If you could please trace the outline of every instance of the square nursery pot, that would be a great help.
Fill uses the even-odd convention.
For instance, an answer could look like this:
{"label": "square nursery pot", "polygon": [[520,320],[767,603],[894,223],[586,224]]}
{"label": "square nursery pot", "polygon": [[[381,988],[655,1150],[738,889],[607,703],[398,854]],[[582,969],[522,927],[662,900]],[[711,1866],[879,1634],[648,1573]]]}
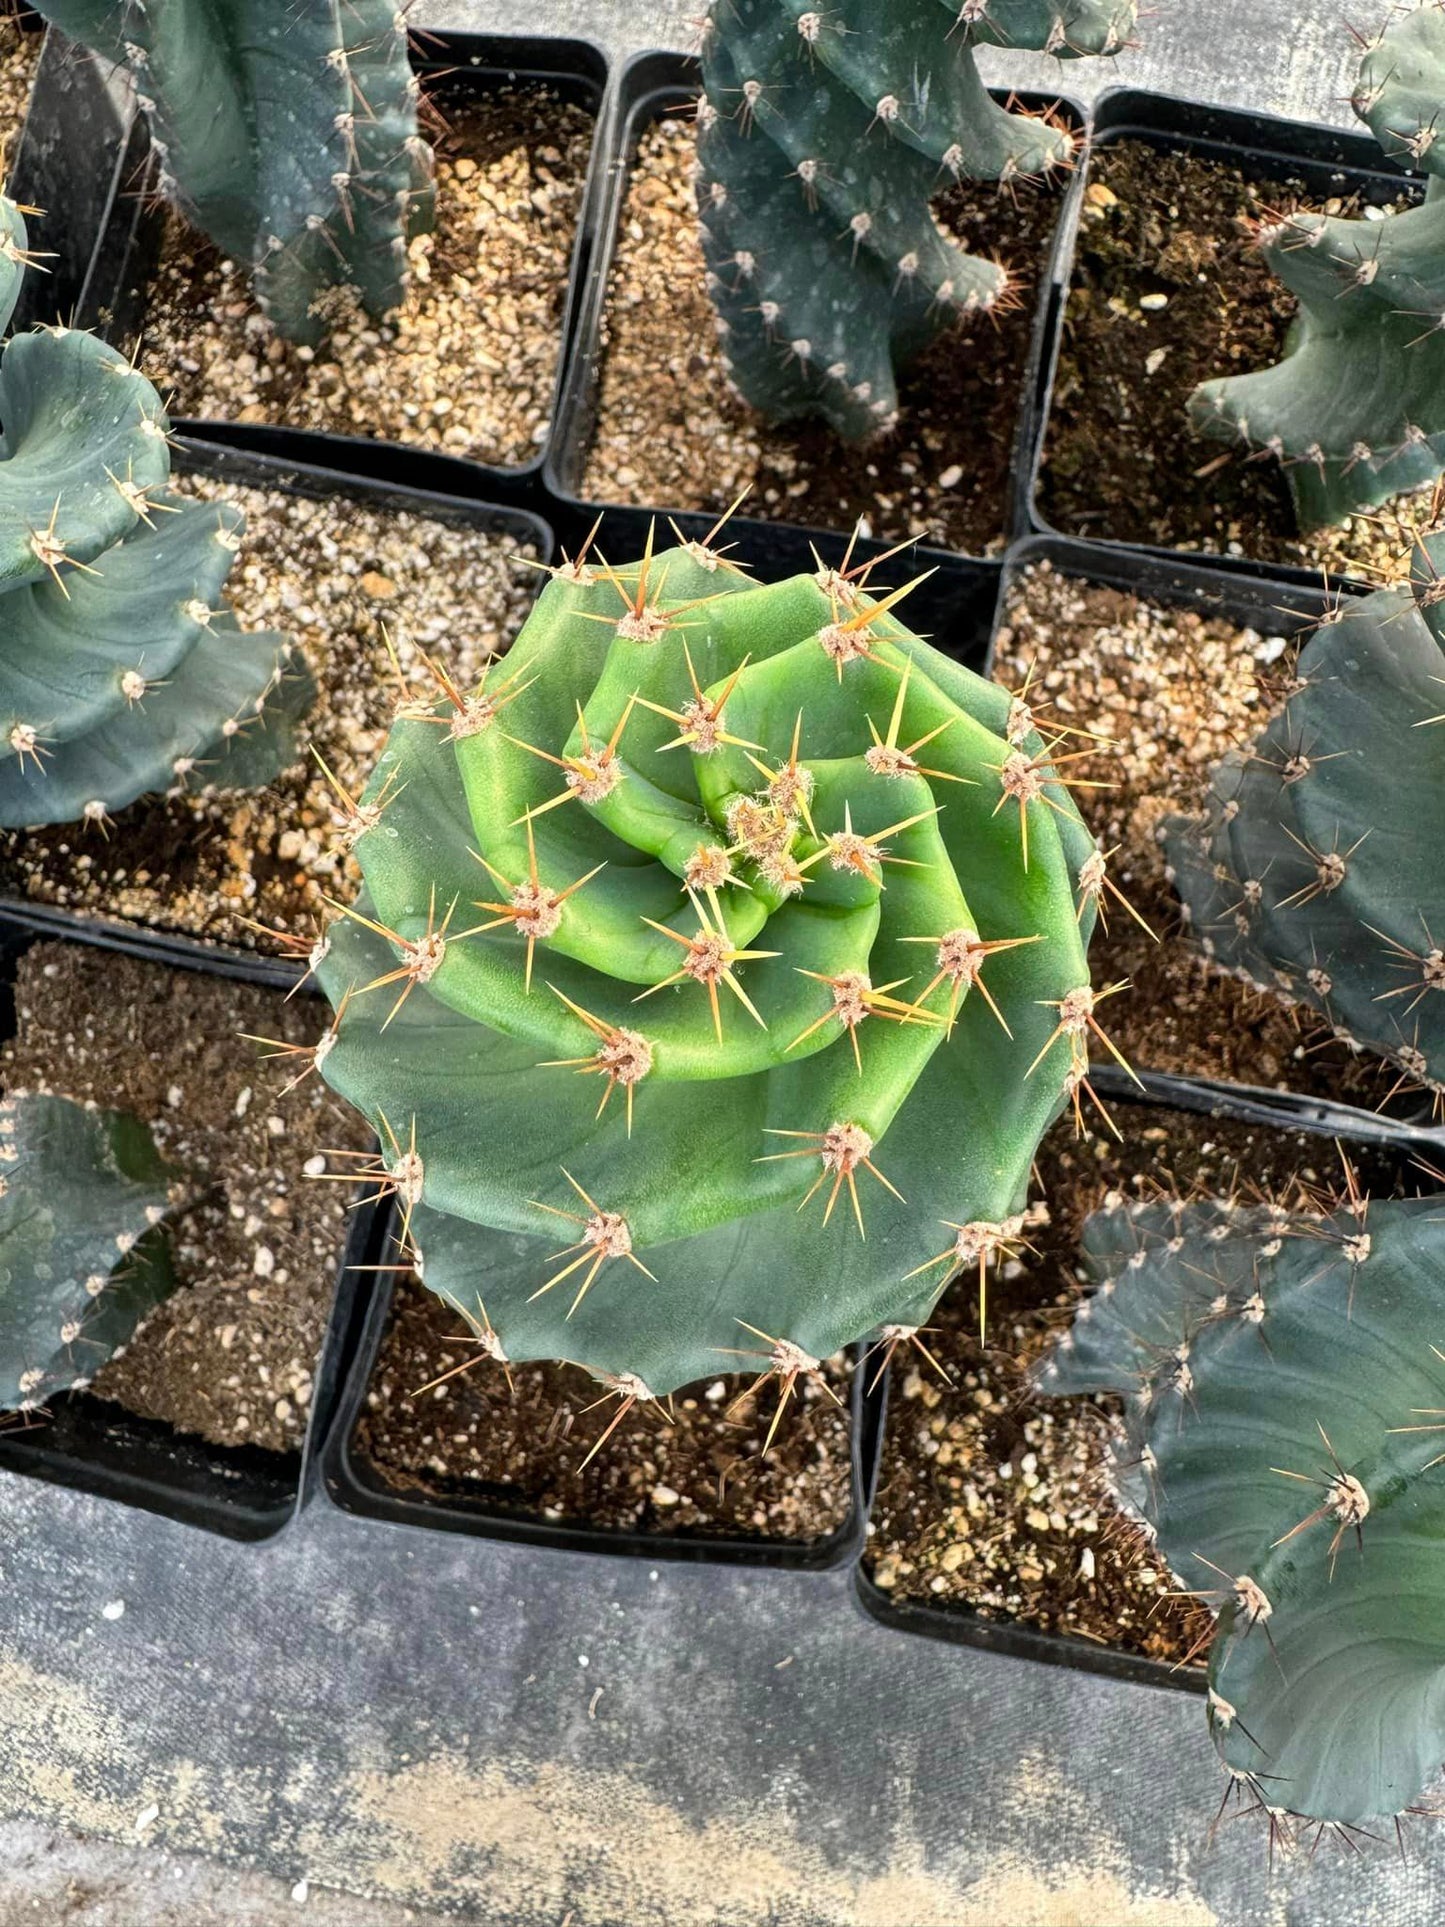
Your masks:
{"label": "square nursery pot", "polygon": [[[248,448],[305,465],[333,468],[407,487],[542,508],[540,478],[555,425],[577,306],[586,278],[606,140],[608,63],[600,48],[580,39],[443,32],[419,27],[413,34],[411,58],[414,70],[444,115],[453,106],[485,101],[510,84],[542,83],[561,101],[579,104],[593,117],[594,129],[567,279],[547,439],[521,464],[493,466],[427,446],[276,424],[173,417],[176,432],[221,445]],[[79,305],[79,323],[121,344],[143,337],[149,285],[158,261],[165,222],[165,209],[151,190],[155,169],[144,118],[136,116],[122,191],[113,194],[89,264]],[[93,161],[88,147],[72,138],[56,164],[61,193],[86,194]],[[477,289],[478,325],[484,322],[487,291]]]}
{"label": "square nursery pot", "polygon": [[[1312,198],[1357,194],[1366,205],[1382,205],[1423,192],[1424,178],[1392,164],[1371,135],[1211,105],[1129,88],[1111,88],[1101,93],[1094,110],[1089,143],[1057,234],[1045,300],[1045,337],[1039,353],[1039,382],[1030,444],[1015,467],[1020,487],[1015,516],[1015,534],[1067,535],[1049,520],[1041,496],[1068,297],[1075,267],[1082,214],[1097,152],[1126,140],[1142,142],[1161,154],[1184,154],[1229,164],[1251,180],[1277,179],[1282,173],[1303,182]],[[1237,575],[1300,585],[1319,584],[1320,570],[1210,550],[1179,550],[1169,546],[1116,540],[1104,529],[1087,537],[1103,545],[1171,559],[1186,553]],[[1201,450],[1219,452],[1224,444],[1200,443]],[[1107,448],[1097,451],[1100,464],[1108,463]]]}
{"label": "square nursery pot", "polygon": [[18,9],[15,22],[26,35],[45,36],[33,79],[25,120],[8,154],[8,193],[18,204],[42,210],[29,218],[30,244],[43,258],[41,270],[25,275],[10,329],[16,333],[36,325],[71,321],[78,311],[91,258],[116,204],[140,163],[124,89],[88,51],[74,44],[27,7]]}
{"label": "square nursery pot", "polygon": [[[983,674],[994,677],[997,639],[1012,588],[1029,567],[1046,562],[1061,576],[1127,593],[1149,603],[1221,618],[1265,636],[1292,640],[1317,625],[1341,599],[1369,594],[1369,585],[1345,580],[1326,589],[1319,577],[1286,570],[1272,574],[1223,566],[1215,556],[1194,556],[1168,550],[1134,550],[1123,545],[1083,541],[1050,533],[1016,542],[1005,558],[1000,583],[997,615]],[[1234,1106],[1247,1099],[1268,1112],[1298,1107],[1301,1118],[1332,1108],[1348,1119],[1370,1118],[1370,1112],[1273,1087],[1241,1085],[1229,1079],[1188,1078],[1191,1088],[1221,1091]],[[1424,1091],[1391,1096],[1381,1108],[1389,1130],[1415,1133],[1432,1142],[1433,1099]]]}
{"label": "square nursery pot", "polygon": [[[474,1495],[457,1485],[444,1495],[390,1480],[367,1457],[355,1435],[389,1322],[395,1277],[404,1265],[344,1273],[317,1382],[328,1387],[329,1420],[324,1430],[315,1432],[315,1479],[341,1511],[407,1526],[527,1544],[551,1549],[638,1557],[653,1563],[671,1561],[816,1571],[850,1566],[862,1551],[882,1437],[883,1376],[868,1367],[860,1349],[850,1381],[850,1503],[847,1518],[830,1535],[808,1540],[714,1533],[670,1534],[551,1521],[536,1511],[510,1506],[480,1485]],[[386,1251],[398,1251],[394,1228]]]}
{"label": "square nursery pot", "polygon": [[[353,476],[278,455],[183,438],[178,444],[173,466],[176,472],[206,475],[230,483],[320,499],[339,496],[377,510],[410,513],[452,526],[482,531],[534,547],[541,562],[550,562],[556,546],[551,527],[539,517],[523,509],[494,506],[466,496],[450,495]],[[0,915],[37,932],[59,936],[96,937],[118,951],[203,967],[216,973],[289,987],[296,982],[297,966],[286,957],[233,949],[212,940],[198,938],[0,892]],[[339,450],[339,438],[322,438]]]}
{"label": "square nursery pot", "polygon": [[[692,108],[701,89],[701,68],[697,58],[653,50],[634,56],[618,76],[609,123],[607,164],[598,196],[588,269],[575,314],[575,329],[554,435],[546,458],[545,477],[554,516],[565,533],[584,532],[603,513],[608,528],[616,516],[670,515],[690,533],[711,527],[718,518],[713,513],[679,510],[663,501],[644,508],[589,499],[583,492],[587,459],[598,425],[601,371],[605,353],[602,336],[609,284],[639,142],[654,123]],[[1027,492],[1020,473],[1037,440],[1036,412],[1041,394],[1052,282],[1044,275],[1037,296],[1002,513],[1005,536],[1027,532],[1016,517]],[[729,521],[729,530],[746,550],[790,530],[820,543],[834,537],[840,551],[848,532],[741,514]],[[1035,111],[1053,108],[1080,135],[1087,125],[1087,110],[1062,95],[993,90],[995,100]],[[1066,228],[1082,187],[1077,171],[1059,198],[1060,224]],[[919,567],[936,563],[951,551],[920,545],[913,551]],[[859,544],[855,555],[880,552],[888,543]]]}
{"label": "square nursery pot", "polygon": [[[307,1453],[327,1423],[337,1387],[325,1372],[325,1353],[318,1366],[305,1446],[290,1452],[215,1444],[87,1393],[68,1393],[56,1399],[41,1422],[0,1421],[0,1471],[25,1475],[155,1513],[232,1540],[256,1543],[276,1536],[298,1511]],[[164,968],[192,970],[274,987],[277,974],[236,952],[222,957],[193,946],[189,956],[138,937],[127,946],[115,945],[104,932],[71,930],[65,935],[107,951],[121,949]],[[387,1214],[361,1191],[339,1259],[337,1296],[343,1299],[352,1268],[373,1261],[383,1248]],[[0,1036],[14,1036],[16,1024],[14,985],[17,960],[42,936],[61,934],[24,927],[0,911]]]}
{"label": "square nursery pot", "polygon": [[[1319,1137],[1332,1160],[1335,1146],[1345,1155],[1368,1152],[1410,1194],[1432,1191],[1445,1157],[1445,1129],[1399,1131],[1372,1114],[1225,1085],[1208,1085],[1193,1079],[1144,1074],[1142,1091],[1111,1064],[1092,1070],[1092,1082],[1117,1115],[1127,1136],[1130,1110],[1144,1105]],[[892,1629],[999,1654],[1080,1669],[1106,1678],[1202,1695],[1207,1688],[1202,1667],[1185,1670],[1168,1661],[1099,1644],[1076,1634],[1054,1632],[962,1605],[899,1598],[877,1586],[866,1563],[859,1562],[854,1575],[855,1596],[864,1613]],[[883,1425],[888,1421],[885,1381]]]}

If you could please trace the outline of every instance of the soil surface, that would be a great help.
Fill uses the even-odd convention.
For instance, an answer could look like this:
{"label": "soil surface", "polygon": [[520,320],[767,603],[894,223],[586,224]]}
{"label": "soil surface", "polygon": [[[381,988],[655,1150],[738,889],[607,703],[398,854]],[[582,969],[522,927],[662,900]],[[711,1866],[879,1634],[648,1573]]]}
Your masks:
{"label": "soil surface", "polygon": [[438,102],[448,121],[437,145],[437,227],[410,243],[411,286],[401,309],[384,323],[372,322],[345,293],[326,297],[338,324],[324,349],[292,346],[277,336],[250,298],[245,267],[228,260],[177,213],[170,216],[143,326],[142,364],[176,416],[268,423],[418,444],[493,465],[516,466],[535,458],[550,429],[572,253],[594,127],[587,111],[540,88],[518,87],[474,104]]}
{"label": "soil surface", "polygon": [[201,1196],[172,1229],[180,1288],[152,1314],[125,1351],[96,1376],[91,1393],[221,1445],[253,1444],[281,1452],[299,1450],[305,1431],[315,1369],[350,1224],[351,1184],[315,1181],[331,1148],[359,1150],[369,1141],[365,1121],[314,1077],[282,1095],[298,1065],[286,1057],[270,1063],[240,1032],[309,1046],[318,1037],[328,1016],[321,1002],[143,962],[76,944],[39,943],[21,958],[16,983],[17,1035],[0,1054],[0,1073],[7,1089],[42,1090],[131,1112],[151,1127],[160,1152],[194,1179]]}
{"label": "soil surface", "polygon": [[[398,700],[386,635],[414,688],[436,695],[418,652],[433,657],[466,689],[521,625],[541,578],[512,544],[498,537],[414,516],[376,511],[343,496],[319,500],[177,475],[176,493],[238,503],[248,516],[245,537],[226,589],[243,627],[284,629],[298,641],[321,692],[307,725],[309,741],[348,793],[360,794],[382,746]],[[264,791],[143,797],[104,828],[82,825],[0,834],[0,891],[228,943],[275,949],[242,918],[294,932],[314,932],[323,894],[351,898],[358,875],[337,838],[347,821],[339,799],[310,752]]]}
{"label": "soil surface", "polygon": [[1395,1067],[1337,1041],[1316,1016],[1211,968],[1182,934],[1179,901],[1167,878],[1157,830],[1168,815],[1202,808],[1211,770],[1227,750],[1256,736],[1277,701],[1296,654],[1293,646],[1193,610],[1163,608],[1107,587],[1091,586],[1042,564],[1027,569],[1011,590],[997,639],[994,674],[1007,686],[1020,689],[1032,673],[1030,696],[1046,729],[1052,722],[1104,735],[1116,746],[1071,765],[1072,776],[1112,787],[1080,791],[1086,817],[1110,857],[1110,875],[1159,941],[1110,896],[1089,956],[1095,984],[1128,983],[1102,1014],[1111,1037],[1135,1067],[1270,1086],[1375,1108],[1400,1081]]}
{"label": "soil surface", "polygon": [[24,120],[35,69],[43,42],[43,34],[22,31],[11,18],[0,18],[0,177],[12,160]]}
{"label": "soil surface", "polygon": [[590,500],[721,511],[751,484],[745,514],[848,530],[862,517],[867,535],[890,540],[914,538],[976,554],[1000,549],[1007,533],[1008,483],[1032,324],[1033,295],[1057,221],[1062,191],[1054,184],[1017,183],[1007,190],[979,183],[949,190],[933,204],[940,222],[969,251],[1003,259],[1017,277],[1022,297],[1016,310],[941,335],[900,381],[901,422],[895,433],[859,448],[840,442],[822,422],[770,426],[734,392],[725,371],[704,276],[694,185],[695,130],[687,120],[663,119],[643,134],[635,160],[607,294],[596,429],[581,488]]}
{"label": "soil surface", "polygon": [[[1126,1200],[1158,1194],[1227,1196],[1246,1189],[1289,1200],[1300,1182],[1315,1192],[1340,1188],[1341,1166],[1331,1141],[1130,1104],[1116,1108],[1124,1145],[1104,1136],[1079,1142],[1069,1118],[1055,1126],[1039,1152],[1036,1193],[1047,1203],[1047,1222],[1028,1231],[1032,1250],[989,1279],[987,1347],[979,1343],[976,1274],[952,1285],[922,1336],[947,1382],[916,1352],[895,1355],[879,1493],[873,1509],[867,1562],[874,1582],[893,1597],[956,1605],[1172,1662],[1181,1660],[1208,1629],[1207,1614],[1186,1599],[1141,1532],[1113,1508],[1105,1463],[1119,1405],[1107,1397],[1032,1401],[1025,1388],[1025,1370],[1071,1315],[1078,1292],[1075,1267],[1083,1220],[1114,1192]],[[1363,1187],[1376,1195],[1397,1195],[1395,1167],[1373,1157],[1353,1159]]]}
{"label": "soil surface", "polygon": [[1197,436],[1188,420],[1188,397],[1200,381],[1266,367],[1282,359],[1296,303],[1252,244],[1252,224],[1265,215],[1311,206],[1351,217],[1365,213],[1358,199],[1310,200],[1298,179],[1249,179],[1237,166],[1124,140],[1093,155],[1068,302],[1038,498],[1045,520],[1069,534],[1224,553],[1373,577],[1390,574],[1429,510],[1431,490],[1397,498],[1386,509],[1308,537],[1300,535],[1285,474],[1278,464]]}
{"label": "soil surface", "polygon": [[674,1394],[669,1424],[665,1405],[630,1409],[584,1469],[583,1463],[619,1410],[616,1398],[580,1368],[550,1364],[499,1365],[483,1355],[457,1315],[410,1276],[401,1282],[357,1434],[357,1446],[378,1474],[403,1493],[465,1496],[553,1522],[672,1535],[753,1536],[808,1541],[828,1536],[845,1522],[851,1505],[849,1363],[835,1359],[824,1366],[830,1393],[814,1381],[800,1380],[766,1457],[760,1454],[776,1405],[776,1380],[769,1380],[759,1397],[740,1397],[749,1381],[727,1375]]}

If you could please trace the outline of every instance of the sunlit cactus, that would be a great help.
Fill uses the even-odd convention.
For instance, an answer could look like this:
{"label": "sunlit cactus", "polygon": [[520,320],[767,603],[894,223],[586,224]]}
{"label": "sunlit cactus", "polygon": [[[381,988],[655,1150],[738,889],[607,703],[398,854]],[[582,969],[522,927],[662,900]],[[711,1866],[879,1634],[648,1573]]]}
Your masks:
{"label": "sunlit cactus", "polygon": [[1238,1802],[1290,1836],[1292,1819],[1352,1834],[1411,1807],[1445,1755],[1445,1355],[1438,1344],[1445,1260],[1445,1197],[1367,1202],[1353,1183],[1334,1208],[1163,1201],[1113,1208],[1090,1218],[1083,1239],[1084,1272],[1092,1291],[1034,1381],[1045,1394],[1108,1392],[1127,1396],[1127,1438],[1114,1465],[1119,1498],[1148,1528],[1180,1583],[1219,1613],[1209,1666],[1208,1719]]}
{"label": "sunlit cactus", "polygon": [[902,1337],[921,1324],[952,1274],[977,1272],[1015,1246],[1035,1145],[1062,1104],[1087,1096],[1089,1042],[1101,1033],[1084,954],[1096,907],[1097,854],[1028,708],[909,633],[860,567],[758,587],[707,544],[691,544],[619,569],[579,561],[557,570],[511,652],[478,689],[406,704],[350,827],[366,891],[331,927],[313,962],[339,1014],[316,1057],[325,1079],[368,1114],[430,1288],[465,1313],[498,1357],[583,1363],[626,1400],[657,1397],[700,1377],[755,1366],[783,1383],[880,1327]]}
{"label": "sunlit cactus", "polygon": [[378,318],[400,306],[407,282],[407,239],[431,226],[433,154],[417,128],[417,84],[409,62],[404,11],[394,0],[37,0],[38,11],[69,35],[127,69],[150,124],[160,189],[231,258],[251,269],[258,305],[282,335],[315,346],[328,332],[325,296],[331,288],[353,289],[368,314]]}
{"label": "sunlit cactus", "polygon": [[964,0],[873,0],[850,0],[818,9],[785,0],[716,0],[703,27],[704,95],[698,107],[699,198],[705,254],[733,378],[744,397],[773,420],[820,414],[847,439],[864,439],[892,425],[898,406],[895,370],[959,318],[996,309],[1014,286],[1005,265],[965,253],[940,230],[929,203],[944,186],[966,179],[1005,183],[1070,165],[1073,135],[1050,119],[1007,112],[994,104],[976,69],[976,48],[1037,49],[1064,59],[1120,52],[1134,27],[1137,0]]}
{"label": "sunlit cactus", "polygon": [[[315,696],[311,679],[284,636],[268,631],[244,633],[220,598],[245,521],[232,507],[169,500],[170,453],[165,413],[153,387],[120,353],[89,334],[56,327],[12,337],[0,355],[0,715],[0,826],[19,827],[78,820],[103,827],[113,813],[147,792],[206,786],[245,788],[265,784],[294,758],[296,724]],[[0,328],[9,320],[27,257],[22,212],[0,197]]]}
{"label": "sunlit cactus", "polygon": [[1396,12],[1365,48],[1352,103],[1390,159],[1424,171],[1430,179],[1424,205],[1378,219],[1347,219],[1297,211],[1272,217],[1258,237],[1267,261],[1301,305],[1285,359],[1274,367],[1205,383],[1192,398],[1192,416],[1202,433],[1273,453],[1286,465],[1301,524],[1311,530],[1429,482],[1445,470],[1445,139],[1445,0],[1427,0],[1416,11]]}
{"label": "sunlit cactus", "polygon": [[1163,826],[1169,865],[1194,934],[1217,964],[1286,999],[1313,1008],[1342,1036],[1389,1059],[1401,1072],[1400,1084],[1445,1091],[1445,870],[1437,856],[1437,831],[1445,796],[1445,532],[1423,537],[1416,551],[1413,584],[1344,603],[1312,637],[1299,658],[1288,698],[1254,743],[1231,753],[1215,770],[1204,817],[1174,818]]}
{"label": "sunlit cactus", "polygon": [[0,1102],[0,1411],[31,1412],[62,1391],[83,1388],[175,1286],[163,1222],[184,1198],[179,1174],[162,1162],[146,1129],[131,1116],[92,1110],[55,1096],[16,1094]]}

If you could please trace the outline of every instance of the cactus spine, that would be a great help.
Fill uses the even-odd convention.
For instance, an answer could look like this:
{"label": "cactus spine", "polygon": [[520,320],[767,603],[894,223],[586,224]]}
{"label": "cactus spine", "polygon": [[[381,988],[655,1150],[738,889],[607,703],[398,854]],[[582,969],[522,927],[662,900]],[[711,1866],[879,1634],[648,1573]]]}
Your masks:
{"label": "cactus spine", "polygon": [[1435,855],[1435,827],[1445,806],[1445,605],[1441,596],[1445,533],[1423,537],[1415,555],[1413,584],[1342,604],[1301,653],[1288,699],[1253,744],[1226,757],[1214,773],[1204,818],[1173,818],[1162,828],[1170,867],[1192,930],[1216,963],[1291,1001],[1311,1006],[1341,1035],[1390,1059],[1411,1085],[1445,1089],[1445,875]]}
{"label": "cactus spine", "polygon": [[[219,599],[245,524],[234,509],[167,501],[170,460],[166,418],[156,390],[119,353],[89,334],[55,327],[11,338],[0,353],[0,412],[5,428],[0,485],[0,824],[11,828],[80,820],[98,824],[143,793],[202,782],[222,788],[264,785],[295,756],[295,726],[315,694],[304,666],[289,667],[290,642],[274,632],[244,633]],[[24,220],[15,205],[0,197],[0,328],[12,311],[26,257]]]}
{"label": "cactus spine", "polygon": [[993,103],[976,69],[975,50],[982,46],[1040,49],[1064,58],[1114,54],[1124,46],[1135,21],[1137,0],[967,0],[960,13],[956,0],[849,0],[821,9],[784,0],[724,0],[711,8],[703,34],[704,97],[699,105],[699,197],[705,256],[734,380],[747,400],[775,420],[821,414],[841,436],[857,441],[891,427],[898,408],[895,370],[957,318],[995,308],[1012,289],[1007,268],[964,252],[942,234],[928,204],[943,185],[965,179],[1006,182],[1070,164],[1073,138],[1048,120],[1005,112]]}
{"label": "cactus spine", "polygon": [[1445,103],[1445,2],[1426,0],[1424,5],[1393,18],[1366,47],[1352,103],[1390,159],[1422,169],[1430,177],[1424,205],[1377,220],[1334,218],[1303,212],[1287,214],[1260,231],[1260,244],[1274,272],[1301,302],[1286,358],[1273,368],[1205,383],[1192,398],[1192,414],[1201,433],[1272,452],[1286,464],[1301,524],[1308,529],[1331,523],[1437,478],[1445,467],[1445,145],[1438,140]]}
{"label": "cactus spine", "polygon": [[404,16],[394,0],[39,0],[39,11],[73,37],[128,69],[150,123],[161,188],[228,255],[251,269],[258,304],[283,336],[313,346],[327,334],[326,293],[331,288],[353,288],[367,312],[377,318],[400,306],[406,286],[408,237],[429,227],[432,216],[432,154],[417,128],[417,84],[408,59]]}
{"label": "cactus spine", "polygon": [[176,1285],[162,1223],[183,1199],[178,1174],[162,1162],[146,1129],[132,1117],[89,1109],[52,1095],[12,1095],[0,1104],[0,1411],[37,1409],[56,1393],[84,1387]]}
{"label": "cactus spine", "polygon": [[1127,1396],[1127,1438],[1114,1467],[1120,1499],[1145,1523],[1181,1583],[1217,1607],[1218,1628],[1209,1659],[1209,1728],[1244,1805],[1348,1831],[1407,1809],[1445,1756],[1445,1356],[1436,1344],[1445,1261],[1445,1202],[1440,1197],[1366,1202],[1352,1185],[1345,1201],[1324,1212],[1206,1202],[1153,1202],[1095,1214],[1084,1229],[1084,1270],[1094,1290],[1034,1382],[1046,1394],[1110,1392]]}
{"label": "cactus spine", "polygon": [[1097,1020],[1084,952],[1096,900],[1084,868],[1096,853],[1026,707],[919,641],[853,570],[757,586],[706,545],[692,544],[621,569],[577,563],[556,571],[506,662],[477,690],[409,706],[399,718],[354,822],[366,896],[331,925],[317,968],[339,1016],[319,1060],[324,1077],[374,1121],[429,1287],[466,1312],[501,1357],[571,1359],[636,1398],[754,1362],[783,1382],[878,1327],[917,1327],[953,1273],[977,1271],[1012,1246],[1037,1140],[1068,1094],[1078,1103]]}

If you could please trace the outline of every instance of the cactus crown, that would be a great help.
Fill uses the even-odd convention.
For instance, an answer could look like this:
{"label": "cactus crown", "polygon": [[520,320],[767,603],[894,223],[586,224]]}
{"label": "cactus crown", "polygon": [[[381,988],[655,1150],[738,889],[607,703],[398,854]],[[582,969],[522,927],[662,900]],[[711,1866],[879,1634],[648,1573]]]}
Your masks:
{"label": "cactus crown", "polygon": [[1095,901],[1079,874],[1095,851],[1027,709],[912,636],[857,569],[756,586],[707,544],[691,544],[620,570],[581,562],[557,570],[508,658],[478,690],[404,708],[356,816],[365,899],[331,925],[317,968],[339,1015],[320,1059],[323,1076],[374,1120],[430,1287],[467,1312],[503,1357],[571,1359],[641,1397],[757,1360],[791,1384],[796,1373],[881,1325],[916,1327],[955,1270],[978,1268],[1010,1246],[1038,1138],[1064,1098],[1084,1087],[1095,1001],[1083,953]]}
{"label": "cactus crown", "polygon": [[1005,182],[1067,165],[1074,151],[1071,134],[1048,120],[1005,112],[993,103],[977,72],[974,50],[981,45],[1039,49],[1066,58],[1119,52],[1135,22],[1136,0],[968,0],[960,12],[955,0],[851,0],[818,9],[783,0],[724,0],[705,22],[702,49],[705,95],[699,105],[699,200],[709,278],[734,378],[746,399],[775,420],[817,413],[848,439],[863,439],[891,425],[898,407],[894,369],[957,317],[995,307],[1011,290],[1005,267],[964,253],[941,232],[928,203],[941,187],[964,178]]}
{"label": "cactus crown", "polygon": [[[154,389],[118,352],[90,334],[55,327],[11,338],[0,353],[0,613],[0,826],[17,827],[80,820],[98,824],[143,793],[200,782],[235,788],[265,784],[294,757],[296,722],[315,692],[305,668],[288,669],[290,642],[274,632],[243,633],[220,597],[245,522],[232,508],[168,501],[170,454],[165,413]],[[24,218],[14,204],[0,197],[0,326],[12,309],[26,258]]]}
{"label": "cactus crown", "polygon": [[40,0],[38,10],[67,33],[128,69],[150,123],[161,189],[232,258],[251,267],[258,305],[284,336],[314,346],[326,333],[323,298],[330,287],[353,288],[367,312],[378,317],[398,307],[406,287],[407,237],[431,225],[433,155],[417,128],[417,84],[408,60],[404,15],[391,0]]}
{"label": "cactus crown", "polygon": [[95,1111],[54,1096],[12,1095],[0,1104],[0,1411],[37,1409],[56,1392],[83,1388],[175,1285],[162,1223],[182,1199],[177,1173],[162,1162],[147,1131],[131,1116]]}
{"label": "cactus crown", "polygon": [[1437,824],[1445,807],[1445,691],[1444,532],[1422,538],[1415,555],[1413,587],[1388,589],[1344,605],[1314,634],[1299,659],[1288,699],[1253,744],[1226,757],[1214,773],[1205,817],[1170,819],[1163,830],[1171,871],[1194,933],[1218,964],[1289,1000],[1315,1008],[1338,1033],[1387,1057],[1401,1072],[1400,1084],[1443,1090],[1445,1076],[1445,876],[1435,854]]}
{"label": "cactus crown", "polygon": [[1201,433],[1271,451],[1286,463],[1300,521],[1308,529],[1335,522],[1439,476],[1445,466],[1445,144],[1439,139],[1445,103],[1445,0],[1429,1],[1392,19],[1365,49],[1352,103],[1391,159],[1424,170],[1430,177],[1424,205],[1379,219],[1346,219],[1301,212],[1282,215],[1261,231],[1260,244],[1274,272],[1301,303],[1287,357],[1273,368],[1208,382],[1195,391],[1190,410]]}
{"label": "cactus crown", "polygon": [[1244,1804],[1350,1829],[1405,1810],[1436,1771],[1445,1748],[1445,1624],[1441,1617],[1441,1539],[1445,1532],[1445,1356],[1434,1343],[1445,1254],[1445,1202],[1440,1197],[1366,1202],[1352,1180],[1345,1200],[1326,1211],[1208,1201],[1147,1203],[1095,1214],[1084,1229],[1084,1272],[1095,1290],[1034,1381],[1046,1393],[1126,1393],[1128,1438],[1114,1467],[1120,1499],[1146,1524],[1178,1578],[1219,1610],[1209,1672],[1210,1729]]}

